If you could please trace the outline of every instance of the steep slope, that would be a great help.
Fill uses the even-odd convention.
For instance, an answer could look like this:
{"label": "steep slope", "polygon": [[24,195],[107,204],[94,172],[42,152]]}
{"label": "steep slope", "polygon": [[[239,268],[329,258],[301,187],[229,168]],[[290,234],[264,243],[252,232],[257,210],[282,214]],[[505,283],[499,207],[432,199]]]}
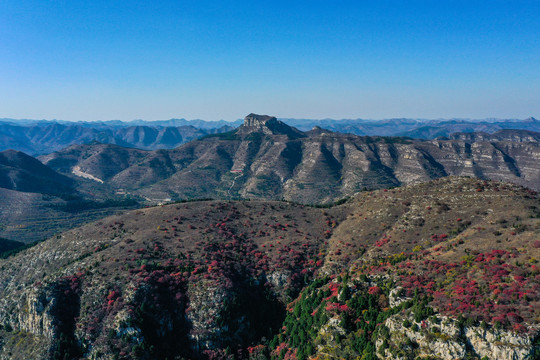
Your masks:
{"label": "steep slope", "polygon": [[[26,243],[42,240],[56,233],[117,212],[122,207],[132,208],[135,204],[132,200],[124,199],[123,195],[118,195],[115,200],[111,199],[115,190],[110,188],[100,191],[108,196],[98,196],[91,191],[94,180],[77,181],[81,176],[68,177],[56,172],[38,160],[21,152],[9,150],[0,153],[0,225],[0,236]],[[90,163],[97,158],[102,162],[98,165],[100,177],[114,163],[119,161],[119,157],[125,152],[124,148],[118,147],[119,151],[110,158],[100,158],[99,153],[86,159]],[[71,158],[67,157],[55,164],[69,170]],[[96,147],[91,147],[92,152],[99,149]],[[111,156],[111,150],[106,153]],[[80,174],[84,174],[80,168]]]}
{"label": "steep slope", "polygon": [[[509,181],[536,189],[540,187],[540,148],[536,133],[509,131],[493,135],[457,135],[453,138],[422,141],[404,138],[366,137],[336,133],[319,128],[305,133],[290,127],[273,117],[251,114],[246,117],[244,124],[235,131],[206,137],[173,149],[154,152],[140,152],[133,150],[122,150],[132,154],[117,157],[131,159],[119,165],[115,160],[99,166],[88,166],[86,154],[92,146],[84,146],[81,152],[77,146],[41,158],[44,163],[65,174],[69,174],[74,166],[78,166],[87,173],[105,182],[104,187],[109,186],[158,202],[164,199],[231,198],[283,199],[305,203],[332,202],[365,189],[385,188],[426,181],[450,175],[471,176],[486,179]],[[115,158],[119,148],[110,146],[94,145],[110,158]],[[61,166],[65,159],[70,159],[68,168]],[[79,155],[71,156],[77,150]],[[109,172],[103,175],[103,169]]]}
{"label": "steep slope", "polygon": [[[407,356],[436,356],[436,351],[452,346],[455,351],[442,358],[473,358],[497,348],[497,359],[523,359],[534,350],[530,339],[535,335],[540,306],[537,260],[540,253],[540,211],[538,194],[514,185],[451,177],[420,185],[362,193],[341,206],[323,209],[278,202],[248,201],[214,201],[183,203],[138,210],[66,232],[6,260],[0,260],[0,318],[3,343],[0,354],[8,359],[37,358],[204,358],[248,358],[317,357],[334,358],[374,357],[376,351],[381,358],[392,358],[401,351]],[[419,330],[411,330],[409,346],[399,343],[400,327],[408,315]],[[486,322],[482,330],[499,336],[498,344],[473,337],[477,320]],[[439,321],[437,342],[429,327]],[[467,320],[458,324],[458,313]],[[442,318],[450,319],[443,328]]]}
{"label": "steep slope", "polygon": [[[76,336],[92,347],[91,353],[111,356],[125,352],[137,357],[165,358],[180,355],[188,357],[200,356],[203,352],[240,346],[245,348],[262,337],[272,335],[270,328],[277,329],[283,316],[283,303],[296,296],[306,276],[310,277],[324,232],[331,228],[324,222],[334,220],[320,210],[286,204],[249,202],[239,203],[201,202],[140,210],[123,217],[110,218],[91,226],[71,231],[58,238],[54,238],[2,263],[5,271],[0,277],[2,323],[32,334],[36,344],[25,348],[38,353],[19,355],[28,358],[44,358],[56,351],[68,352]],[[18,305],[12,302],[12,296],[26,298],[20,304],[28,303],[29,317],[23,316],[18,320]],[[116,325],[127,337],[111,339],[109,328]],[[20,290],[11,291],[15,283],[24,284]],[[58,342],[59,338],[71,340],[68,345]],[[34,289],[27,293],[26,284]],[[67,326],[53,326],[61,322]],[[79,320],[72,318],[78,312]],[[72,277],[63,278],[64,272]]]}
{"label": "steep slope", "polygon": [[58,173],[46,166],[36,159],[21,152],[13,150],[7,150],[0,153],[0,188],[29,192],[60,195],[74,193],[73,187],[74,183],[72,180]]}
{"label": "steep slope", "polygon": [[109,144],[93,143],[85,145],[73,145],[59,152],[41,156],[37,158],[46,165],[64,174],[73,174],[74,167],[77,166],[78,170],[83,173],[91,174],[96,180],[107,181],[114,177],[116,174],[133,165],[147,156],[148,151],[123,147]]}
{"label": "steep slope", "polygon": [[362,355],[387,359],[419,358],[454,359],[522,359],[537,358],[533,338],[537,336],[540,289],[538,285],[538,257],[540,249],[540,202],[536,193],[507,184],[450,177],[423,184],[394,189],[359,194],[350,208],[349,217],[336,226],[329,242],[321,273],[340,275],[311,284],[290,307],[292,313],[287,316],[275,347],[278,354],[303,358],[355,358]]}
{"label": "steep slope", "polygon": [[41,241],[53,235],[81,225],[119,212],[126,209],[131,209],[138,205],[134,201],[126,200],[110,200],[101,202],[86,200],[78,196],[71,196],[67,199],[45,194],[16,191],[0,188],[0,236],[28,244],[38,241]]}
{"label": "steep slope", "polygon": [[25,244],[21,242],[0,238],[0,256],[3,257],[7,256],[7,254],[23,247]]}

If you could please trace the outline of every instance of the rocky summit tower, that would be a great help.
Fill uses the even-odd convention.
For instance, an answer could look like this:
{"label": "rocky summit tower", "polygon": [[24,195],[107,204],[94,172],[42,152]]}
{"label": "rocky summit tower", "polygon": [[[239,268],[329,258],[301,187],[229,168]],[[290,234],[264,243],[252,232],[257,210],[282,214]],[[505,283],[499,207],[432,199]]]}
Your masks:
{"label": "rocky summit tower", "polygon": [[260,115],[251,113],[245,117],[243,125],[238,130],[238,134],[248,134],[256,132],[257,133],[262,133],[266,135],[286,135],[293,139],[306,136],[300,131],[295,128],[289,126],[276,118],[277,117],[266,115]]}
{"label": "rocky summit tower", "polygon": [[244,117],[244,122],[243,127],[250,132],[255,131],[261,131],[264,133],[269,135],[273,133],[270,128],[279,123],[278,122],[277,118],[272,116],[266,115],[260,115],[252,113]]}

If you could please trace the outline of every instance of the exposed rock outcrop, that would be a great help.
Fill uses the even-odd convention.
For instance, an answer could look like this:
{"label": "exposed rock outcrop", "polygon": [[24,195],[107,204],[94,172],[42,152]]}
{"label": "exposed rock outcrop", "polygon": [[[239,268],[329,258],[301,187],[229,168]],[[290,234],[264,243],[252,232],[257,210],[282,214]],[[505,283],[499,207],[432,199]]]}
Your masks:
{"label": "exposed rock outcrop", "polygon": [[[466,352],[466,347],[460,340],[460,330],[455,321],[445,318],[438,318],[436,324],[429,320],[425,320],[420,323],[415,322],[413,318],[397,315],[386,320],[385,325],[390,330],[390,348],[382,350],[385,354],[379,357],[382,359],[407,359],[413,354],[419,357],[431,357],[439,359],[447,360],[464,359]],[[381,354],[380,349],[384,340],[378,340],[376,344],[379,351],[376,353]]]}
{"label": "exposed rock outcrop", "polygon": [[388,348],[383,348],[383,339],[379,339],[376,343],[380,359],[409,359],[412,353],[416,356],[447,360],[464,359],[468,353],[484,359],[495,360],[521,360],[528,359],[535,351],[530,337],[507,331],[483,328],[479,326],[466,326],[461,328],[456,320],[442,316],[435,316],[417,323],[411,316],[396,315],[386,320],[385,325],[389,330],[390,335]]}
{"label": "exposed rock outcrop", "polygon": [[530,337],[517,334],[511,332],[492,329],[484,329],[480,327],[468,326],[463,329],[463,334],[467,342],[479,357],[488,359],[515,360],[527,359],[533,353],[534,349]]}

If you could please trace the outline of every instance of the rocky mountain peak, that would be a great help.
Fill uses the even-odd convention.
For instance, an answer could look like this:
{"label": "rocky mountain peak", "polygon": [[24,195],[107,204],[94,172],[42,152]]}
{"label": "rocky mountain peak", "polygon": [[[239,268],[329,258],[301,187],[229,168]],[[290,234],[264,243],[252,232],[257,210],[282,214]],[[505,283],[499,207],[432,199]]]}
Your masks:
{"label": "rocky mountain peak", "polygon": [[245,117],[243,126],[250,127],[260,127],[267,126],[268,123],[277,123],[278,121],[275,117],[267,115],[260,115],[252,113],[251,113]]}
{"label": "rocky mountain peak", "polygon": [[250,113],[244,119],[244,124],[238,129],[238,133],[241,134],[262,133],[266,135],[286,135],[292,138],[304,137],[306,135],[297,129],[290,126],[284,123],[273,116]]}
{"label": "rocky mountain peak", "polygon": [[260,115],[252,113],[244,117],[244,123],[239,129],[241,133],[261,132],[267,135],[271,135],[276,133],[273,129],[284,126],[288,127],[287,125],[279,121],[275,117],[267,115]]}

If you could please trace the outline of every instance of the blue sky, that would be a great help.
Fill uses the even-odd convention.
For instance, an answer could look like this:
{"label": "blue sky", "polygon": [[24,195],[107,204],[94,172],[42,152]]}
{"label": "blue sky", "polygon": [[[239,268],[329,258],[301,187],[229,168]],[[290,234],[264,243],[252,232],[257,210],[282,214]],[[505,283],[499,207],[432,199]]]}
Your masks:
{"label": "blue sky", "polygon": [[177,117],[234,120],[252,112],[299,118],[367,118],[378,119],[396,117],[431,118],[511,118],[540,117],[540,1],[507,0],[457,1],[433,0],[311,1],[208,1],[204,0],[184,1],[86,1],[0,0],[0,117],[75,120],[138,119],[153,120]]}

